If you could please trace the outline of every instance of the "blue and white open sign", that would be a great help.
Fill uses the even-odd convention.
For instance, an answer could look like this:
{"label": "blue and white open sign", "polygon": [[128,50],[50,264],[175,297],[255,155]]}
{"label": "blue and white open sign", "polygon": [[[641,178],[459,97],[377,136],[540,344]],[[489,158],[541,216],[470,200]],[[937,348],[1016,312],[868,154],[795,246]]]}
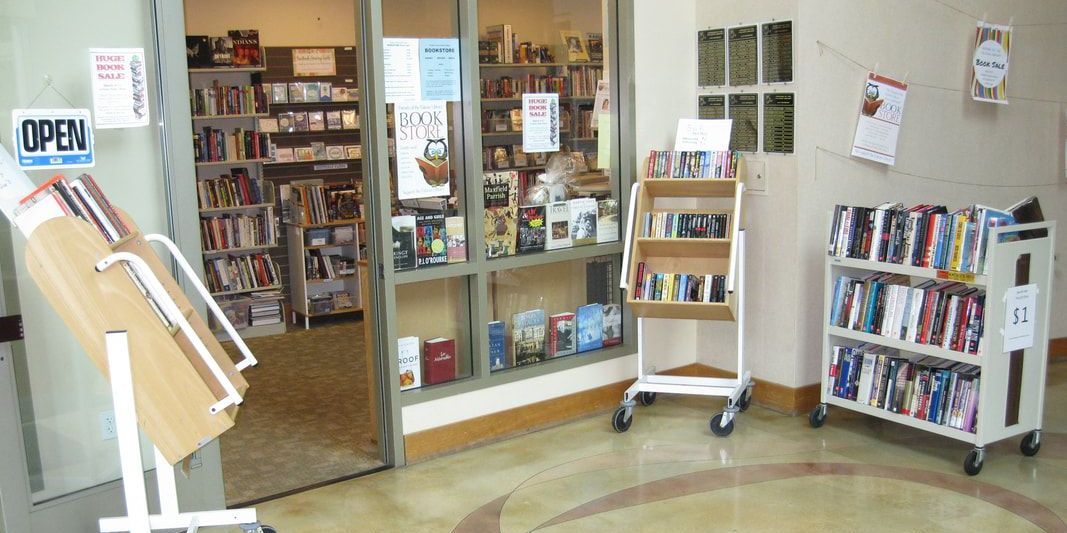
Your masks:
{"label": "blue and white open sign", "polygon": [[35,169],[50,169],[91,167],[95,165],[94,142],[89,109],[17,109],[12,111],[16,149],[15,159],[19,168],[24,170]]}

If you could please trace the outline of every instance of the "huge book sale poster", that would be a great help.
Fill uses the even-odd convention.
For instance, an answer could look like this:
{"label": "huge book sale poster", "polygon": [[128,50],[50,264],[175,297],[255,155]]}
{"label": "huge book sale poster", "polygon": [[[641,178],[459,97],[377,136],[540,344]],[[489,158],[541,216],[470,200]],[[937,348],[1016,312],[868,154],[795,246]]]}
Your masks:
{"label": "huge book sale poster", "polygon": [[449,177],[449,154],[446,103],[442,101],[402,101],[395,104],[396,151],[397,161],[397,195],[400,200],[407,199],[446,196],[450,194]]}
{"label": "huge book sale poster", "polygon": [[702,95],[698,96],[698,119],[726,119],[726,95],[718,94],[716,95]]}
{"label": "huge book sale poster", "polygon": [[703,87],[714,86],[724,86],[726,82],[726,54],[725,29],[711,29],[698,32],[698,85]]}
{"label": "huge book sale poster", "polygon": [[728,98],[728,117],[733,120],[730,143],[730,149],[746,152],[756,152],[758,148],[758,127],[759,95],[755,93],[743,93],[741,94],[730,94]]}
{"label": "huge book sale poster", "polygon": [[795,97],[794,93],[763,93],[763,151],[770,153],[794,153],[794,139]]}
{"label": "huge book sale poster", "polygon": [[555,93],[524,93],[522,103],[522,119],[523,151],[527,153],[544,152],[554,152],[559,150],[560,142],[560,128],[559,95]]}
{"label": "huge book sale poster", "polygon": [[753,25],[729,28],[728,33],[729,85],[734,86],[754,85],[758,83],[758,70],[759,66],[758,47],[758,27]]}
{"label": "huge book sale poster", "polygon": [[90,49],[93,103],[93,115],[96,129],[141,127],[149,125],[149,114],[147,98],[147,85],[145,68],[145,56],[143,48],[117,48],[115,49]]}
{"label": "huge book sale poster", "polygon": [[895,164],[895,155],[898,137],[907,91],[907,84],[870,72],[864,90],[851,155],[889,165]]}
{"label": "huge book sale poster", "polygon": [[792,21],[780,21],[761,24],[762,78],[764,84],[777,83],[787,83],[793,81],[793,36]]}

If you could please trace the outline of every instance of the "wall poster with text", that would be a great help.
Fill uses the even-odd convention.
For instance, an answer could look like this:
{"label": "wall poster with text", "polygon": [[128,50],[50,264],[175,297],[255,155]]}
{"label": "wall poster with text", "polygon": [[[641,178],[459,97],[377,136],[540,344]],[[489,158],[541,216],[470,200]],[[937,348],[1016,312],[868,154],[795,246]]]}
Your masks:
{"label": "wall poster with text", "polygon": [[1008,73],[1012,26],[997,25],[981,21],[977,23],[974,53],[972,59],[972,96],[973,100],[1002,104],[1007,104],[1006,86]]}
{"label": "wall poster with text", "polygon": [[450,195],[449,168],[448,123],[445,101],[402,101],[396,103],[394,109],[395,116],[397,171],[397,193],[399,200],[408,199],[445,196]]}
{"label": "wall poster with text", "polygon": [[889,165],[895,164],[895,156],[899,131],[907,92],[907,84],[870,72],[866,81],[857,125],[851,155]]}

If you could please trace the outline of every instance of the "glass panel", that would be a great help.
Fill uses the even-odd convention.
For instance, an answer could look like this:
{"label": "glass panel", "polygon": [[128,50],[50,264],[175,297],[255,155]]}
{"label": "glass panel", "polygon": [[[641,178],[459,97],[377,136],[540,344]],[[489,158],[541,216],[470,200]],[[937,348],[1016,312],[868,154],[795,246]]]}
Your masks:
{"label": "glass panel", "polygon": [[616,255],[561,262],[523,268],[493,272],[489,279],[489,297],[492,321],[489,325],[490,370],[497,371],[596,350],[622,342],[621,295],[618,288],[619,259]]}
{"label": "glass panel", "polygon": [[[26,343],[14,343],[19,404],[33,502],[38,503],[120,478],[117,440],[103,436],[101,418],[113,410],[109,385],[34,284],[25,268],[25,240],[20,232],[3,223],[0,253],[9,313],[21,312],[26,328]],[[143,47],[150,119],[153,123],[159,119],[157,75],[149,3],[131,0],[118,1],[103,10],[97,4],[66,0],[49,0],[34,2],[5,2],[0,16],[0,86],[0,134],[6,150],[11,151],[11,110],[18,108],[93,108],[89,77],[89,49],[108,46]],[[152,127],[95,130],[96,167],[87,169],[115,206],[125,209],[145,233],[167,233],[159,129]],[[33,171],[28,173],[35,183],[43,183],[56,171]],[[64,47],[53,47],[55,35],[64,35]],[[81,173],[76,169],[59,171],[71,179]],[[147,446],[146,468],[152,468],[151,448]]]}
{"label": "glass panel", "polygon": [[407,390],[443,383],[473,376],[470,335],[469,277],[456,277],[443,280],[398,285],[396,291],[398,344],[401,390]]}
{"label": "glass panel", "polygon": [[[434,267],[467,261],[465,210],[465,173],[466,150],[463,140],[462,99],[420,100],[421,94],[415,100],[387,104],[387,122],[389,127],[390,181],[393,214],[394,264],[396,270]],[[432,46],[445,51],[437,57],[459,56],[458,6],[455,0],[383,1],[383,32],[387,40],[387,72],[391,67],[390,52],[408,45],[424,76],[428,75],[426,58],[419,61],[423,49]],[[427,76],[421,87],[424,92],[433,85]],[[459,75],[458,59],[454,64],[456,80]]]}
{"label": "glass panel", "polygon": [[[563,3],[550,0],[498,0],[478,2],[482,155],[484,175],[486,257],[494,258],[619,240],[618,209],[619,187],[610,178],[611,159],[599,160],[598,139],[600,135],[600,113],[610,122],[610,107],[605,86],[597,83],[606,78],[603,39],[602,6],[600,0],[585,0]],[[597,210],[612,214],[598,226]]]}

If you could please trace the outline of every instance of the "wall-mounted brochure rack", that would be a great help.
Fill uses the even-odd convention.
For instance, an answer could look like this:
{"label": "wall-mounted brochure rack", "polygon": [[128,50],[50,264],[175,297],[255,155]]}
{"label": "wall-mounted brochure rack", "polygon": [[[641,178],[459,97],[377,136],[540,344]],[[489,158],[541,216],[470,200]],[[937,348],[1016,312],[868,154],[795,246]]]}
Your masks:
{"label": "wall-mounted brochure rack", "polygon": [[[744,359],[744,281],[745,230],[739,228],[744,183],[734,178],[646,178],[632,186],[620,288],[627,290],[627,304],[637,317],[638,350],[637,354],[638,378],[625,392],[621,404],[612,415],[612,426],[618,432],[626,432],[632,423],[633,409],[638,401],[647,407],[655,401],[657,393],[687,394],[728,398],[725,409],[711,418],[709,428],[716,436],[727,436],[733,431],[735,415],[750,406],[753,384]],[[644,322],[646,318],[734,321],[737,326],[737,375],[733,378],[715,378],[659,375],[646,369],[643,339]],[[716,277],[722,281],[711,282],[711,277],[697,281],[702,290],[712,282],[720,297],[690,298],[653,297],[647,289],[646,272],[686,273],[695,274],[699,277],[712,273],[727,273]],[[653,231],[648,224],[659,213],[692,217],[714,215],[726,221],[719,238],[702,235],[695,239]],[[686,210],[656,207],[657,198],[733,198],[733,210]]]}
{"label": "wall-mounted brochure rack", "polygon": [[[239,525],[246,531],[260,531],[255,509],[179,512],[173,466],[232,427],[248,383],[239,372],[257,362],[172,241],[160,235],[144,235],[124,213],[118,212],[131,234],[113,243],[106,243],[97,229],[81,219],[69,216],[49,219],[34,229],[26,247],[26,261],[32,278],[97,367],[111,381],[128,517],[100,518],[100,531],[144,532],[180,528],[195,531],[198,527]],[[154,241],[165,246],[244,356],[237,364],[230,359],[150,245]],[[154,443],[161,514],[149,515],[137,427]]]}
{"label": "wall-mounted brochure rack", "polygon": [[[981,472],[987,444],[1024,434],[1020,448],[1027,457],[1036,454],[1040,447],[1047,362],[1055,221],[989,228],[984,273],[974,274],[828,255],[825,267],[825,306],[821,375],[821,402],[809,415],[810,426],[817,428],[825,423],[831,405],[969,443],[975,446],[964,459],[964,471],[972,476]],[[984,295],[984,304],[975,322],[974,349],[947,349],[945,345],[911,341],[907,330],[893,325],[888,335],[833,325],[836,280],[843,276],[857,280],[870,280],[882,275],[909,280],[912,290],[930,285],[932,291],[951,283],[947,290]],[[865,355],[891,349],[892,361],[881,371],[875,358],[868,379],[861,376],[868,361],[858,361],[859,369],[835,365],[834,376],[830,376],[834,352],[841,354],[843,350],[858,350]],[[932,318],[935,323],[953,324],[962,311],[950,311],[947,319]],[[1005,340],[1021,334],[1028,339],[1022,349]],[[921,337],[922,330],[932,328],[912,318],[910,323]],[[900,386],[892,387],[889,374],[905,375]],[[951,331],[966,331],[966,323],[940,335],[952,337]],[[922,369],[917,380],[908,379],[914,369]],[[876,301],[869,307],[879,316]],[[1020,295],[1033,297],[1021,304]]]}

